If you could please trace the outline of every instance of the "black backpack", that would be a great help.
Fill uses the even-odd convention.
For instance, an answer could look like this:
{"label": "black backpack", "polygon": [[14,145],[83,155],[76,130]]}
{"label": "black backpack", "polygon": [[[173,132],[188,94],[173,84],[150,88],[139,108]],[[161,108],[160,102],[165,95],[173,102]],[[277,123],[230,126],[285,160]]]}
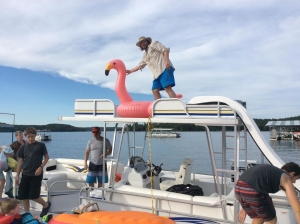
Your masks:
{"label": "black backpack", "polygon": [[185,184],[177,184],[179,185],[174,185],[167,189],[166,191],[179,193],[184,194],[190,195],[193,196],[203,196],[204,194],[202,188],[197,185]]}

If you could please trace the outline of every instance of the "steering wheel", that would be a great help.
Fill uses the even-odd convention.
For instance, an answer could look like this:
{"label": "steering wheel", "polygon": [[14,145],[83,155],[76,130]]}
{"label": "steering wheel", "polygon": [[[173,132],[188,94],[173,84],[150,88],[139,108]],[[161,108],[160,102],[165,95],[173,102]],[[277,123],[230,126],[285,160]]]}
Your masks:
{"label": "steering wheel", "polygon": [[[152,163],[152,173],[154,176],[158,176],[162,170],[161,165],[162,167],[163,163],[159,166],[156,166],[156,165]],[[150,169],[147,173],[148,176],[150,176]],[[149,163],[148,165],[150,167],[151,167]]]}

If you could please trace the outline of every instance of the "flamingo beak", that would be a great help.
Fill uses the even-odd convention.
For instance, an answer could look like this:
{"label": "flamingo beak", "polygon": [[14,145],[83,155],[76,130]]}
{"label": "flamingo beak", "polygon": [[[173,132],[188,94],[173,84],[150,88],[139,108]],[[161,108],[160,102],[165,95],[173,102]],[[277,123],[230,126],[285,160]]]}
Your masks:
{"label": "flamingo beak", "polygon": [[105,68],[105,75],[108,76],[109,74],[109,72],[113,67],[112,63],[109,62],[109,64],[108,62]]}

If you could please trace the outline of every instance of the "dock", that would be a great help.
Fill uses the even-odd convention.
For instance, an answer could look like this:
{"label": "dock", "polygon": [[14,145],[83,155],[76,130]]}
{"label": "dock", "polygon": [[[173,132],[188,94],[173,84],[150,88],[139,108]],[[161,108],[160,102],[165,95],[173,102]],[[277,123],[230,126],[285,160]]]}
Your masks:
{"label": "dock", "polygon": [[265,125],[268,126],[269,126],[270,134],[270,140],[296,140],[295,132],[300,130],[300,120],[279,120],[277,121],[270,121]]}

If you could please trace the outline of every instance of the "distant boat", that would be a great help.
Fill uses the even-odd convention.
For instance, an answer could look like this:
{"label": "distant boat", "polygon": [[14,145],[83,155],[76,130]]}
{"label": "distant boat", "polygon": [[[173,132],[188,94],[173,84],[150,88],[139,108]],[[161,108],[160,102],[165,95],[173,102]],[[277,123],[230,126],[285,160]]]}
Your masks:
{"label": "distant boat", "polygon": [[169,128],[153,128],[151,132],[150,133],[150,137],[165,138],[177,138],[181,137],[181,134],[173,131],[173,129]]}
{"label": "distant boat", "polygon": [[35,138],[36,141],[51,141],[52,139],[50,133],[49,135],[50,131],[51,130],[37,130],[37,134]]}

